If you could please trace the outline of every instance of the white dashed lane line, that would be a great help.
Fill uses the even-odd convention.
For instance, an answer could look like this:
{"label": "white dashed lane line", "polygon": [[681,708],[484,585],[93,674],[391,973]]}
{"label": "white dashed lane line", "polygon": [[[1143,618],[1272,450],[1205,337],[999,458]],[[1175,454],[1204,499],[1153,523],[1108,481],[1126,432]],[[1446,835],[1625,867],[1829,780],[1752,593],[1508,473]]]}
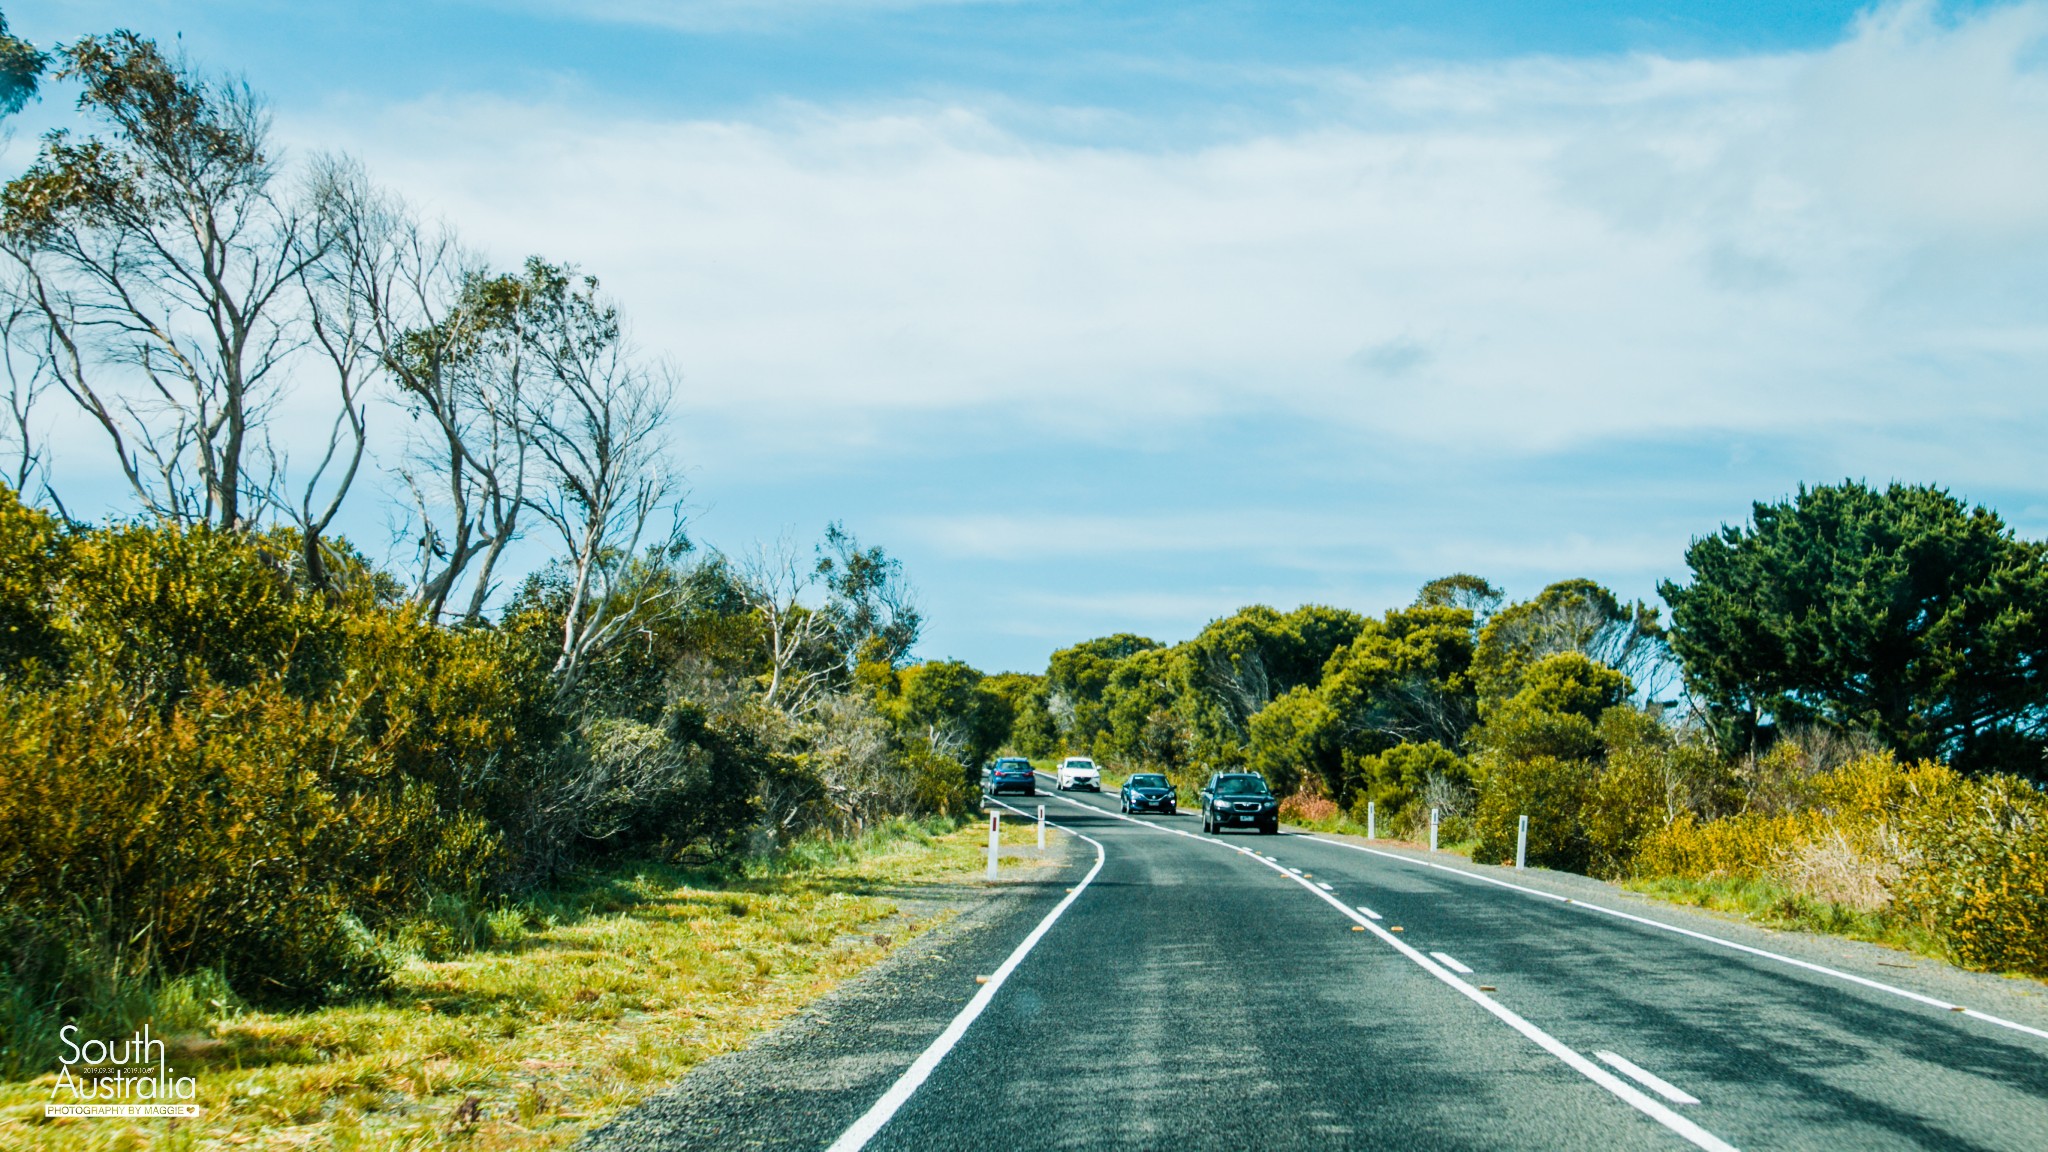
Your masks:
{"label": "white dashed lane line", "polygon": [[1440,951],[1434,951],[1429,954],[1442,964],[1461,975],[1473,975],[1473,970],[1449,955]]}
{"label": "white dashed lane line", "polygon": [[1367,906],[1359,905],[1357,910],[1376,922],[1384,918],[1381,915]]}
{"label": "white dashed lane line", "polygon": [[1322,882],[1317,882],[1317,886],[1324,891],[1335,891],[1330,884]]}
{"label": "white dashed lane line", "polygon": [[1951,1011],[1967,1017],[2048,1040],[2048,1030],[2033,1027],[1856,974],[1597,904],[1543,891],[1466,870],[1351,843],[1306,835],[1307,840],[1379,857],[1408,866],[1433,869],[1549,901],[1685,937],[1840,980],[1943,1011]]}
{"label": "white dashed lane line", "polygon": [[1606,1091],[1705,1152],[1737,1152],[1735,1147],[1644,1093],[1463,980],[1447,966],[1402,941],[1394,932],[1366,919],[1363,912],[1355,912],[1329,893],[1321,891],[1297,869],[1287,868],[1249,848],[1103,810],[1065,797],[1057,798],[1091,813],[1233,851],[1265,864],[1354,921],[1395,951]]}

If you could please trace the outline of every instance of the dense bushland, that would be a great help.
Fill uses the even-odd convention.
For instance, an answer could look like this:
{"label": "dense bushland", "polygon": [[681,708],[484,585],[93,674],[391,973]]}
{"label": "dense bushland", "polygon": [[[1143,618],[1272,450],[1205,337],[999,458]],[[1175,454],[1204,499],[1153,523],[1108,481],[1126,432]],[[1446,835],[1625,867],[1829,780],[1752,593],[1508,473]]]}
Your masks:
{"label": "dense bushland", "polygon": [[1328,607],[1246,608],[1173,647],[1124,633],[1055,652],[1045,676],[1005,679],[1017,719],[1010,742],[1024,752],[1087,751],[1119,767],[1168,772],[1189,799],[1207,772],[1231,767],[1261,771],[1285,794],[1288,817],[1327,828],[1362,827],[1371,804],[1380,834],[1420,839],[1434,811],[1445,843],[1462,843],[1482,863],[1513,859],[1520,816],[1530,816],[1530,863],[1649,884],[1796,923],[1825,926],[1929,948],[1971,965],[2048,974],[2048,872],[2043,871],[2048,695],[2048,547],[2017,539],[1995,515],[1934,489],[1843,484],[1756,508],[1751,524],[1702,538],[1688,552],[1693,581],[1663,586],[1675,623],[1588,580],[1564,580],[1517,604],[1478,577],[1459,574],[1426,584],[1412,604],[1372,618]]}
{"label": "dense bushland", "polygon": [[[0,488],[0,1071],[15,1072],[61,1018],[111,1034],[198,994],[285,1006],[378,993],[395,964],[484,942],[500,902],[541,890],[580,868],[648,857],[719,869],[912,813],[958,813],[973,801],[974,768],[1012,726],[1013,702],[965,664],[911,660],[922,620],[897,561],[833,524],[816,545],[704,551],[687,535],[667,429],[678,373],[635,345],[618,305],[576,266],[532,256],[514,270],[491,269],[445,225],[425,220],[345,156],[285,156],[257,93],[129,30],[41,50],[0,24],[10,115],[45,86],[74,97],[79,124],[50,132],[0,195],[0,301],[9,485]],[[101,444],[105,474],[124,484],[133,519],[76,523],[47,458],[53,403]],[[376,559],[336,534],[337,515],[367,489],[393,528],[390,552]],[[517,541],[534,541],[546,559],[523,577],[503,566]]]}
{"label": "dense bushland", "polygon": [[959,811],[971,801],[971,769],[1010,725],[1008,704],[964,664],[899,664],[888,656],[853,667],[823,637],[856,644],[873,634],[819,628],[805,658],[826,669],[801,713],[762,702],[768,656],[760,616],[726,586],[740,579],[721,559],[663,561],[659,578],[699,592],[640,609],[638,644],[598,650],[589,674],[567,693],[553,667],[560,622],[539,575],[496,625],[437,626],[368,564],[337,551],[324,590],[311,586],[291,532],[242,533],[168,524],[70,526],[0,490],[0,892],[0,1047],[42,1035],[57,1017],[97,1013],[111,1026],[146,1017],[163,982],[205,972],[251,1003],[300,1004],[377,993],[395,960],[483,940],[490,905],[612,856],[683,858],[714,866],[815,831],[854,831],[901,813]]}

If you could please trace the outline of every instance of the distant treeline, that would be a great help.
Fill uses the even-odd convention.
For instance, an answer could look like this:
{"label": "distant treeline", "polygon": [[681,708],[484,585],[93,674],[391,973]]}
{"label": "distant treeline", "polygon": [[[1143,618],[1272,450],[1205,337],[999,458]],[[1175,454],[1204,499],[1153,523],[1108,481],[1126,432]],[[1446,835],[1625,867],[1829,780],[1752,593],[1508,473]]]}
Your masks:
{"label": "distant treeline", "polygon": [[1687,552],[1690,580],[1661,586],[1672,620],[1587,580],[1565,580],[1512,604],[1488,581],[1465,573],[1429,582],[1411,605],[1373,617],[1325,606],[1243,608],[1176,646],[1122,633],[1056,651],[1044,675],[996,677],[1017,715],[1008,742],[1025,754],[1089,753],[1119,768],[1166,772],[1186,790],[1216,769],[1259,770],[1284,794],[1294,818],[1363,826],[1370,804],[1381,834],[1416,836],[1433,809],[1450,840],[1471,840],[1475,860],[1498,862],[1513,856],[1519,816],[1532,816],[1531,862],[1600,875],[1772,881],[1794,896],[1908,922],[1969,963],[2048,972],[2048,810],[2039,793],[2048,768],[2048,545],[2017,538],[1996,515],[1934,488],[1841,483],[1754,508],[1751,522],[1697,539]]}

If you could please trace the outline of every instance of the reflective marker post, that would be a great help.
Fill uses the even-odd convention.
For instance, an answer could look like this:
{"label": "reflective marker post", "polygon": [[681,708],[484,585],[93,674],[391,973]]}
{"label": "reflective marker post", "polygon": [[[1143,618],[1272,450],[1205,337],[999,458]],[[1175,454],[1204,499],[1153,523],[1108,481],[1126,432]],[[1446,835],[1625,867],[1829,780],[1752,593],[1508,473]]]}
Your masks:
{"label": "reflective marker post", "polygon": [[1525,814],[1520,816],[1519,821],[1518,836],[1515,866],[1517,870],[1525,869],[1529,822],[1529,817]]}
{"label": "reflective marker post", "polygon": [[1370,841],[1375,839],[1375,803],[1368,800],[1366,839]]}
{"label": "reflective marker post", "polygon": [[1046,846],[1046,833],[1045,808],[1042,804],[1037,809],[1037,821],[1038,849],[1043,850]]}
{"label": "reflective marker post", "polygon": [[1433,853],[1437,851],[1438,841],[1439,809],[1433,807],[1430,811],[1429,832],[1429,851]]}
{"label": "reflective marker post", "polygon": [[1000,812],[990,811],[987,871],[987,879],[992,881],[998,878],[998,862],[1000,827]]}

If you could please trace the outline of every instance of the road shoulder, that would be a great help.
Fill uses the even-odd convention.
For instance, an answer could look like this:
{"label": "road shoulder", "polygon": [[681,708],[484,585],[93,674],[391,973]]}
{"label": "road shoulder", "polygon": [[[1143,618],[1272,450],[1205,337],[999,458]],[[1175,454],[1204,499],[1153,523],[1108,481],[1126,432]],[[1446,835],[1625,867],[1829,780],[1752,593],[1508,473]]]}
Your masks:
{"label": "road shoulder", "polygon": [[1835,969],[2018,1022],[2034,1028],[2048,1029],[2048,984],[2032,979],[1965,970],[1939,960],[1873,943],[1822,934],[1769,928],[1734,915],[1657,899],[1596,878],[1538,868],[1523,869],[1474,863],[1465,857],[1351,835],[1289,828],[1289,833],[1370,848],[1424,866],[1434,866],[1606,908]]}
{"label": "road shoulder", "polygon": [[1085,870],[1086,847],[1070,836],[1057,836],[1047,851],[1054,866],[1015,871],[993,885],[960,885],[921,894],[917,916],[945,916],[945,920],[863,974],[829,993],[741,1051],[706,1061],[673,1086],[591,1132],[579,1147],[597,1152],[638,1152],[645,1149],[815,1149],[825,1147],[868,1108],[943,1029],[977,990],[976,976],[991,973]]}

